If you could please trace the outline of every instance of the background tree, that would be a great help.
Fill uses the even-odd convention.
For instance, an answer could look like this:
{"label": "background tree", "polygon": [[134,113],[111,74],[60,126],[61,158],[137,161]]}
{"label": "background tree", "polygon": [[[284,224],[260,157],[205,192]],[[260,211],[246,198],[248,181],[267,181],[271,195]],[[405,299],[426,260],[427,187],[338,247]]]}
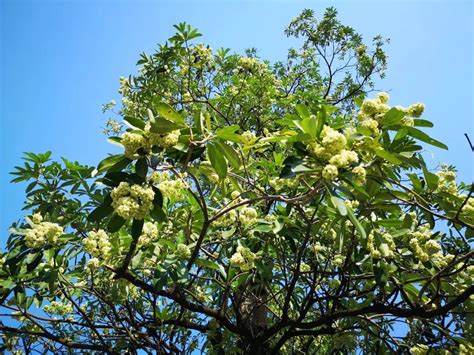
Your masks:
{"label": "background tree", "polygon": [[[386,63],[382,38],[376,37],[370,49],[357,32],[337,21],[335,9],[329,8],[319,22],[308,9],[292,22],[285,33],[303,38],[302,50],[290,50],[286,61],[270,65],[250,50],[243,56],[193,43],[201,35],[187,24],[176,25],[177,33],[153,55],[141,54],[139,75],[121,79],[122,106],[118,112],[123,122],[109,121],[110,141],[124,147],[124,153],[105,158],[96,169],[65,160],[52,162],[49,154],[26,153],[24,167],[16,167],[14,182],[28,181],[25,209],[32,212],[13,226],[0,266],[2,348],[28,352],[73,350],[106,353],[129,352],[188,353],[198,349],[212,353],[253,353],[408,352],[420,354],[432,351],[472,352],[473,267],[471,245],[474,234],[474,201],[470,187],[455,181],[455,167],[442,165],[435,174],[426,167],[418,141],[446,149],[445,145],[423,132],[432,122],[419,118],[425,107],[419,103],[406,107],[389,107],[386,92],[365,97],[372,89],[375,75],[383,76]],[[407,335],[399,336],[394,330],[400,324],[408,325]]]}

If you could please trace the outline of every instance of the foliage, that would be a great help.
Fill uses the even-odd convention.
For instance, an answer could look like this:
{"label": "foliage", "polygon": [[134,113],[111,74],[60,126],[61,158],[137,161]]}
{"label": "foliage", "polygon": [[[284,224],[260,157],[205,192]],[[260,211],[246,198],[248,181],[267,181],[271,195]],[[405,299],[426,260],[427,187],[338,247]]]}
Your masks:
{"label": "foliage", "polygon": [[[474,201],[470,187],[455,181],[455,167],[443,166],[433,174],[425,164],[420,143],[447,148],[424,132],[433,123],[420,117],[425,106],[418,103],[405,108],[388,106],[389,95],[382,92],[366,98],[376,74],[383,75],[386,64],[382,38],[376,36],[373,50],[369,50],[358,33],[337,21],[335,9],[329,8],[320,22],[307,9],[288,26],[287,34],[305,38],[302,50],[290,50],[287,61],[274,64],[259,59],[253,49],[243,56],[192,42],[201,35],[187,24],[176,25],[176,34],[153,55],[141,54],[139,76],[121,79],[122,106],[119,113],[124,122],[106,124],[110,141],[124,147],[124,153],[106,157],[96,169],[64,160],[62,164],[50,161],[50,154],[26,153],[24,166],[14,168],[15,182],[28,181],[26,209],[31,212],[21,221],[14,224],[0,263],[0,303],[2,310],[3,349],[60,351],[79,348],[83,353],[110,353],[141,350],[163,353],[202,351],[213,353],[318,353],[363,351],[368,353],[445,351],[472,352],[473,269],[471,245],[474,235]],[[408,326],[406,335],[395,334],[400,323]]]}

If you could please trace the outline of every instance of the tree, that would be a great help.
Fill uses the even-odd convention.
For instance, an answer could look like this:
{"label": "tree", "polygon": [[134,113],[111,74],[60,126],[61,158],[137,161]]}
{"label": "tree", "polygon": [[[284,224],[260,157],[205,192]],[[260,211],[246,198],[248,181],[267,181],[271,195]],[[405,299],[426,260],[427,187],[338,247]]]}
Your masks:
{"label": "tree", "polygon": [[[376,75],[383,76],[386,64],[382,37],[376,37],[370,48],[353,29],[339,23],[334,8],[328,8],[320,22],[307,9],[288,26],[286,34],[303,38],[302,50],[291,49],[285,62],[271,63],[260,59],[252,49],[243,56],[193,42],[201,34],[184,23],[176,26],[177,33],[153,55],[141,54],[139,75],[121,79],[122,105],[118,113],[122,121],[108,121],[109,141],[123,147],[123,154],[107,156],[95,169],[63,158],[61,162],[50,161],[51,153],[24,155],[24,166],[15,168],[13,182],[28,181],[25,219],[14,224],[0,263],[0,292],[2,348],[23,352],[79,350],[85,353],[147,352],[152,353],[189,353],[197,349],[215,354],[240,353],[270,354],[355,352],[380,353],[472,352],[473,271],[474,201],[472,187],[455,181],[455,168],[444,164],[434,173],[425,164],[420,143],[446,149],[446,145],[424,133],[433,123],[420,117],[425,107],[419,102],[408,107],[390,106],[387,92],[371,93]],[[396,333],[400,324],[406,325],[406,334]],[[103,109],[114,109],[113,101]]]}

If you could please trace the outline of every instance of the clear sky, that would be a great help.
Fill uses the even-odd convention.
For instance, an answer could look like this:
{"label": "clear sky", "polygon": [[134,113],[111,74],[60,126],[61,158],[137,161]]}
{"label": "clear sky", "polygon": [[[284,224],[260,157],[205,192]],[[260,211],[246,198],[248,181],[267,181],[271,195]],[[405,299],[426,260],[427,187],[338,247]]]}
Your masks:
{"label": "clear sky", "polygon": [[431,131],[432,136],[446,142],[451,149],[447,152],[434,148],[427,153],[433,166],[440,162],[447,162],[458,166],[460,179],[469,182],[473,179],[473,156],[463,135],[468,132],[474,141],[473,76],[473,1],[463,1],[289,1],[104,1],[0,0],[0,183],[0,245],[4,245],[10,223],[21,216],[24,185],[11,185],[8,173],[18,164],[23,151],[42,152],[52,149],[54,158],[64,157],[94,166],[106,153],[117,151],[117,147],[109,144],[101,132],[108,115],[101,114],[101,105],[113,99],[120,101],[118,93],[118,78],[136,72],[135,64],[141,51],[149,52],[173,34],[172,24],[185,21],[200,29],[204,36],[203,40],[214,48],[229,47],[238,53],[249,47],[258,47],[260,56],[272,60],[284,59],[287,48],[295,44],[283,36],[283,28],[304,8],[312,8],[320,15],[330,5],[337,7],[343,23],[351,25],[368,39],[379,33],[392,39],[387,51],[390,58],[386,80],[377,84],[377,89],[390,91],[392,104],[408,105],[418,101],[426,103],[425,116],[436,124]]}

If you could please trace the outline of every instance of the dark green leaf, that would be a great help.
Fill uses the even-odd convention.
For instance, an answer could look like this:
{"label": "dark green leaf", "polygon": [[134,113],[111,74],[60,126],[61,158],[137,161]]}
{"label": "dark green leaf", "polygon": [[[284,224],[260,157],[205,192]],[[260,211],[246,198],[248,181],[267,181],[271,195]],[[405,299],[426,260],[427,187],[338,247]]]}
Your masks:
{"label": "dark green leaf", "polygon": [[151,212],[150,211],[150,216],[156,221],[160,223],[167,221],[167,217],[166,215],[162,209],[157,203],[153,208]]}
{"label": "dark green leaf", "polygon": [[430,172],[429,172],[425,166],[422,167],[422,168],[425,179],[429,189],[431,190],[435,190],[438,186],[438,182],[439,178],[437,175]]}
{"label": "dark green leaf", "polygon": [[401,164],[401,160],[394,155],[380,148],[376,149],[374,149],[374,153],[378,156],[393,164]]}
{"label": "dark green leaf", "polygon": [[184,127],[184,125],[181,125],[161,117],[157,117],[151,122],[150,123],[150,130],[152,133],[163,134],[168,133],[172,131],[180,129]]}
{"label": "dark green leaf", "polygon": [[112,200],[109,194],[104,198],[104,200],[96,209],[91,212],[87,218],[89,221],[94,222],[99,222],[104,218],[113,213],[113,207],[111,206]]}
{"label": "dark green leaf", "polygon": [[218,176],[222,179],[226,178],[227,172],[227,163],[222,153],[214,143],[208,143],[207,147],[207,151],[211,164]]}
{"label": "dark green leaf", "polygon": [[145,122],[141,119],[134,117],[126,116],[125,118],[124,116],[124,121],[125,121],[131,125],[131,126],[139,129],[144,130],[145,126]]}
{"label": "dark green leaf", "polygon": [[215,133],[217,137],[223,140],[235,142],[240,142],[240,135],[235,133],[240,127],[237,125],[231,125],[233,126],[229,126],[222,128],[218,129]]}
{"label": "dark green leaf", "polygon": [[440,148],[448,150],[448,147],[444,144],[430,137],[430,136],[423,132],[415,128],[411,127],[407,127],[408,133],[412,137],[429,144]]}
{"label": "dark green leaf", "polygon": [[148,170],[148,166],[147,162],[145,158],[138,159],[135,165],[135,170],[138,176],[139,175],[141,177],[146,177]]}
{"label": "dark green leaf", "polygon": [[131,160],[126,157],[122,154],[117,154],[119,155],[113,155],[106,158],[100,162],[97,169],[99,173],[106,171],[110,172],[115,171],[119,171],[126,167],[130,162],[131,164]]}
{"label": "dark green leaf", "polygon": [[343,200],[336,196],[331,196],[331,200],[334,206],[338,209],[339,213],[343,216],[346,216],[348,212],[347,209],[346,205],[344,204]]}
{"label": "dark green leaf", "polygon": [[241,166],[241,162],[240,158],[238,154],[235,150],[234,148],[227,144],[222,142],[217,142],[218,147],[221,149],[230,164],[234,169],[239,170]]}
{"label": "dark green leaf", "polygon": [[112,233],[117,232],[125,223],[127,221],[115,213],[110,220],[107,226],[107,230]]}
{"label": "dark green leaf", "polygon": [[157,99],[154,100],[154,105],[158,113],[167,120],[171,121],[179,125],[183,126],[185,125],[185,121],[183,117],[179,113],[175,111],[173,107],[172,107],[166,103],[162,102]]}
{"label": "dark green leaf", "polygon": [[138,240],[138,239],[141,234],[143,228],[144,222],[144,220],[142,219],[134,219],[132,223],[131,233],[132,237],[134,240]]}
{"label": "dark green leaf", "polygon": [[387,112],[386,112],[383,118],[382,123],[384,126],[388,126],[396,124],[398,124],[405,115],[403,111],[398,109],[394,107],[393,107]]}

